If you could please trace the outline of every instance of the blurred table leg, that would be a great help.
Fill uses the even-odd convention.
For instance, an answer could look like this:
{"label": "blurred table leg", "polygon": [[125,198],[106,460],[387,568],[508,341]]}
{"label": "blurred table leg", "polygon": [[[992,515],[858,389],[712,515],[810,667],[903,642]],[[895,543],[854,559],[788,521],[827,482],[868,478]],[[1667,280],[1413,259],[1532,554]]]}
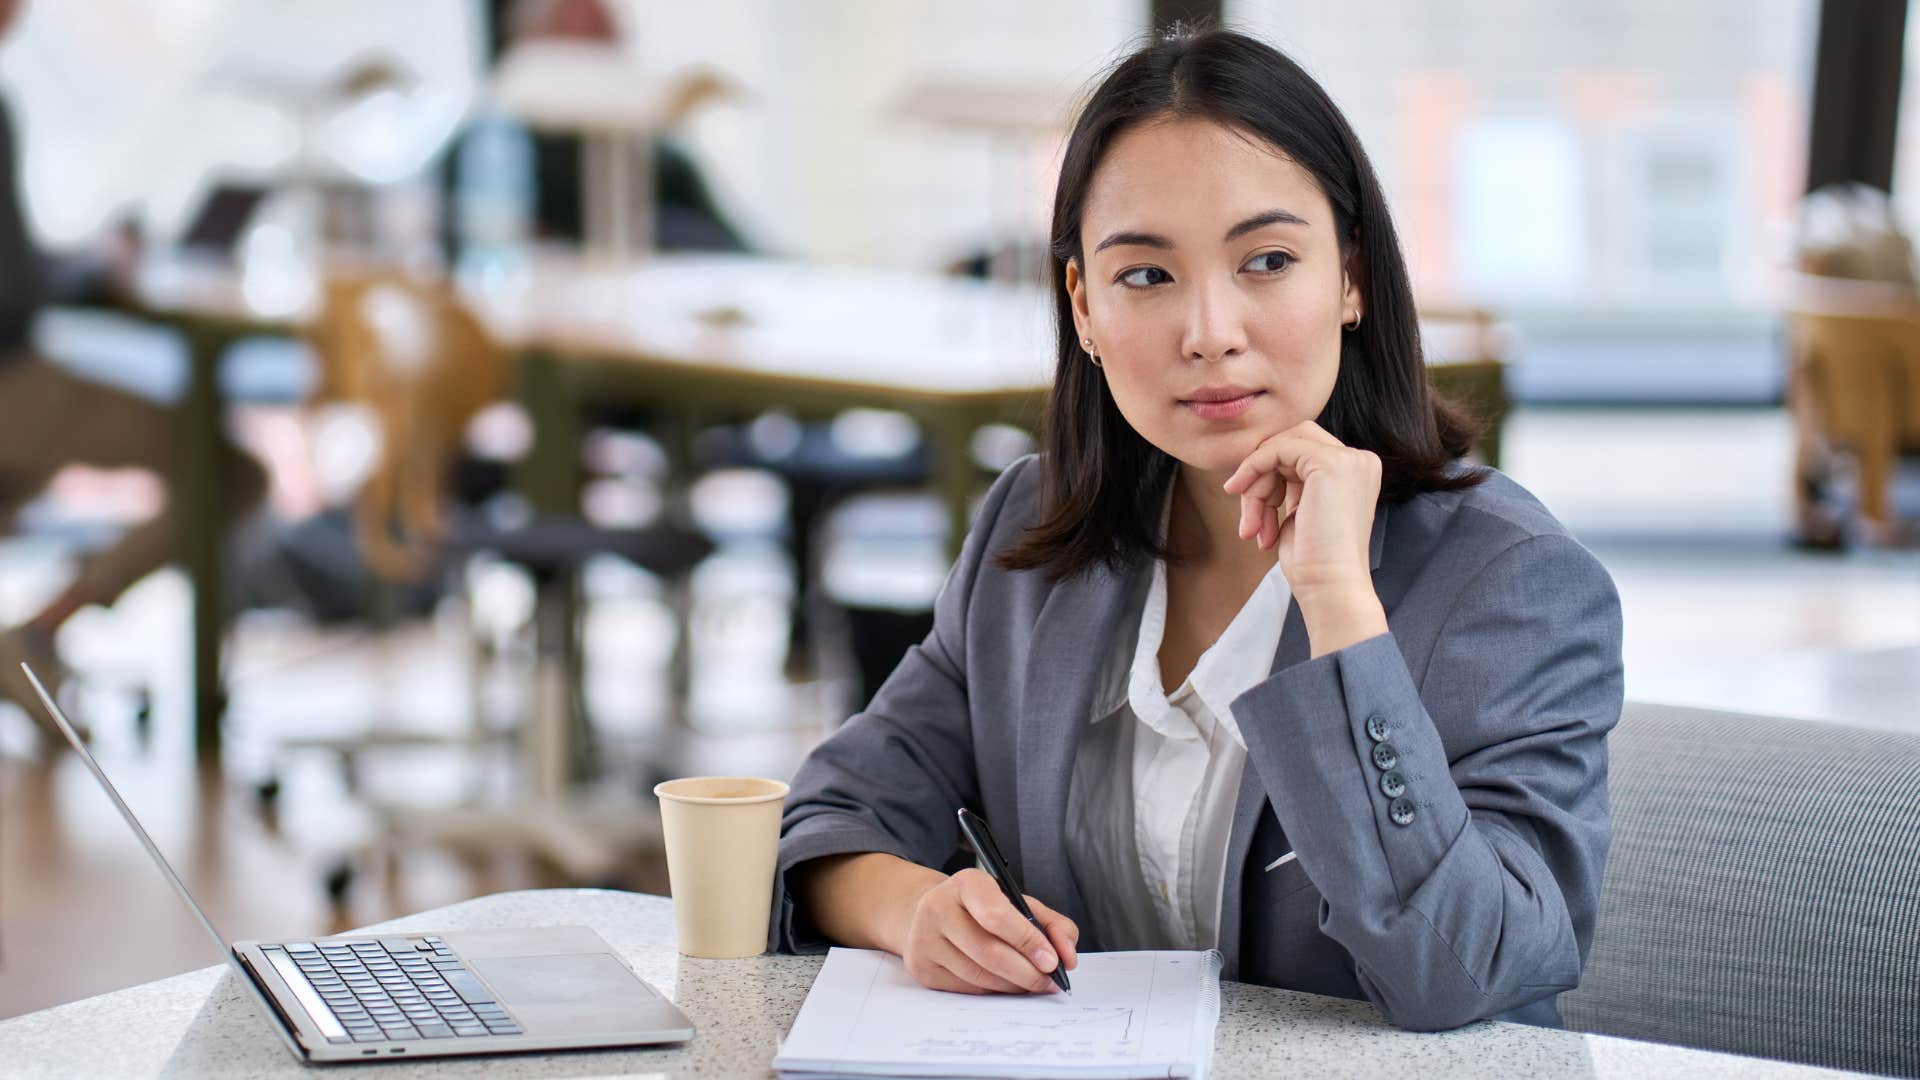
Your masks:
{"label": "blurred table leg", "polygon": [[933,449],[932,482],[948,513],[947,553],[950,558],[958,558],[971,524],[972,500],[991,478],[974,456],[974,439],[983,427],[997,423],[1028,431],[1038,431],[1046,400],[1044,392],[1012,392],[1001,396],[920,409],[916,415]]}
{"label": "blurred table leg", "polygon": [[948,519],[946,547],[949,558],[958,558],[970,523],[970,506],[973,493],[980,481],[979,468],[972,459],[971,439],[978,422],[971,416],[942,414],[923,418],[922,423],[932,447],[934,487],[946,508]]}
{"label": "blurred table leg", "polygon": [[519,398],[531,421],[534,439],[528,454],[518,468],[517,487],[537,513],[578,517],[583,482],[581,404],[570,390],[561,360],[536,351],[521,357]]}
{"label": "blurred table leg", "polygon": [[219,363],[229,337],[207,328],[183,326],[190,362],[187,391],[180,413],[181,454],[171,497],[178,500],[181,555],[192,585],[192,710],[195,747],[202,762],[217,763],[221,755],[221,722],[225,699],[221,678],[221,644],[223,629],[223,602],[221,572],[223,467],[220,449],[223,403],[218,378]]}

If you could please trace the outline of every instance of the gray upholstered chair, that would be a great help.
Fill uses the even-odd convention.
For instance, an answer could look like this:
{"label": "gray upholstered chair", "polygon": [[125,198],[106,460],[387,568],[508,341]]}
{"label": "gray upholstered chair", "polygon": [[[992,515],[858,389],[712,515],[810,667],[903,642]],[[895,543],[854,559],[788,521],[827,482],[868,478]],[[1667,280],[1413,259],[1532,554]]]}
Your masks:
{"label": "gray upholstered chair", "polygon": [[1920,736],[1840,725],[1631,703],[1609,743],[1613,831],[1599,920],[1582,985],[1560,999],[1567,1026],[1580,1030],[1872,1072],[1920,1077]]}

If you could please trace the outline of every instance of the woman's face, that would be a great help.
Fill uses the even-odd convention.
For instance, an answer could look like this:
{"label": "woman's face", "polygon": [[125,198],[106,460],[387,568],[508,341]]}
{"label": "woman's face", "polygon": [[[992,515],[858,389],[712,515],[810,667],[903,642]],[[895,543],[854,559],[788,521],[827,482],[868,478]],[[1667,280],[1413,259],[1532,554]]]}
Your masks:
{"label": "woman's face", "polygon": [[1229,472],[1265,438],[1319,415],[1329,400],[1339,365],[1342,328],[1361,312],[1359,286],[1347,276],[1330,206],[1311,174],[1261,140],[1213,122],[1181,119],[1150,122],[1117,139],[1095,171],[1080,228],[1084,266],[1070,262],[1065,273],[1080,339],[1091,340],[1121,415],[1148,441],[1187,466],[1211,473]]}

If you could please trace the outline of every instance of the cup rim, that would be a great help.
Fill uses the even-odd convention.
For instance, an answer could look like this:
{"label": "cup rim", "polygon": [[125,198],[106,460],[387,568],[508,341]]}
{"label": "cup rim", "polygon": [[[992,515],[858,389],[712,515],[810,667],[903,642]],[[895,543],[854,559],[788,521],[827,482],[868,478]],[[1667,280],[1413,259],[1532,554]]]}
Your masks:
{"label": "cup rim", "polygon": [[[694,776],[676,778],[660,782],[653,787],[656,798],[684,803],[706,805],[748,805],[784,799],[791,789],[787,782],[763,777],[735,776]],[[697,781],[743,781],[752,783],[773,785],[774,789],[757,795],[722,797],[692,795],[663,790],[673,785]]]}

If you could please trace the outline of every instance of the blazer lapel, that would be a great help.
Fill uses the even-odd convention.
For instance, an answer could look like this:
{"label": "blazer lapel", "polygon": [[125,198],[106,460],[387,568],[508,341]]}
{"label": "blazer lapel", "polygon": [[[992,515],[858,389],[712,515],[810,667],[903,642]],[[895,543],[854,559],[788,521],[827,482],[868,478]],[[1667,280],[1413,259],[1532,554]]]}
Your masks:
{"label": "blazer lapel", "polygon": [[1049,594],[1034,628],[1019,719],[1018,758],[1012,764],[1017,776],[1019,862],[1027,892],[1070,916],[1088,933],[1086,908],[1066,856],[1066,811],[1075,753],[1090,721],[1100,673],[1115,636],[1131,579],[1098,567],[1057,585]]}
{"label": "blazer lapel", "polygon": [[[1224,961],[1224,973],[1230,977],[1238,972],[1241,943],[1242,908],[1247,860],[1255,831],[1270,802],[1256,768],[1245,768],[1237,798],[1225,865],[1219,944]],[[1310,659],[1311,644],[1297,600],[1290,602],[1270,675]],[[1370,539],[1370,567],[1377,581],[1382,563],[1389,507],[1383,505],[1377,509]]]}

